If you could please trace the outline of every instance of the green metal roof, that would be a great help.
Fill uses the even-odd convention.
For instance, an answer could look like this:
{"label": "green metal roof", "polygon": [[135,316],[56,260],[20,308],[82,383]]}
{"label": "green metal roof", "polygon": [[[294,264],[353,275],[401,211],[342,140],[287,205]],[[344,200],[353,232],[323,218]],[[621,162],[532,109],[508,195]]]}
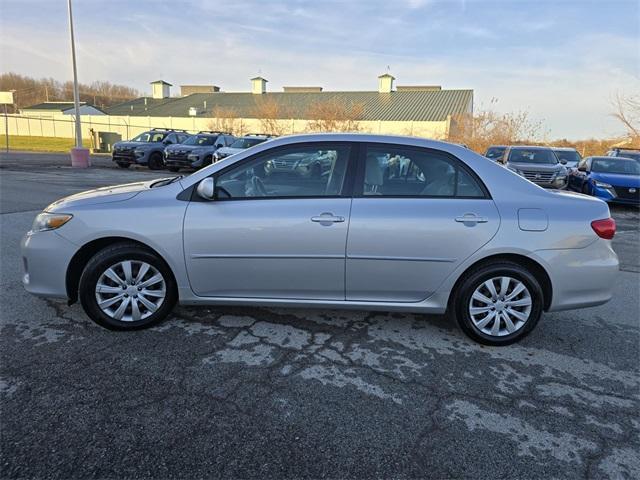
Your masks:
{"label": "green metal roof", "polygon": [[278,118],[311,119],[308,107],[321,102],[334,101],[347,105],[362,105],[363,114],[358,120],[371,121],[443,121],[450,115],[472,112],[473,90],[427,90],[423,91],[394,91],[390,93],[367,92],[272,92],[261,94],[242,92],[195,93],[184,97],[157,99],[146,97],[140,98],[110,107],[105,112],[110,115],[151,116],[158,117],[188,117],[190,108],[195,106],[198,117],[211,117],[214,110],[219,109],[226,111],[232,110],[236,118],[259,118],[257,108],[260,102],[274,102],[279,106]]}
{"label": "green metal roof", "polygon": [[[42,103],[22,108],[22,110],[47,110],[64,111],[74,107],[74,102],[44,102]],[[80,102],[80,106],[86,105],[86,102]]]}

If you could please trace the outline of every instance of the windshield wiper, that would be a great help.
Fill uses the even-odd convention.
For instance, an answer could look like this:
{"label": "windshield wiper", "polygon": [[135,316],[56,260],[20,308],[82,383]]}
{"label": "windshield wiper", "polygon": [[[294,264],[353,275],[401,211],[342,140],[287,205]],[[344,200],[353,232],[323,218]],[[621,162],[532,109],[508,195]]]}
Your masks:
{"label": "windshield wiper", "polygon": [[155,182],[150,185],[150,188],[154,188],[171,184],[179,180],[184,177],[183,175],[179,175],[174,177],[169,178],[161,179]]}

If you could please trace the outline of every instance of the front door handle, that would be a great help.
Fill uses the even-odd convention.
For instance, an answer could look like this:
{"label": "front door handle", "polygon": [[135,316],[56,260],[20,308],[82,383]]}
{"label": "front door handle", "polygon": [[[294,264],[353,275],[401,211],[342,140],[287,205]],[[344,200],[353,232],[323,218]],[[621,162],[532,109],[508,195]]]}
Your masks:
{"label": "front door handle", "polygon": [[455,217],[455,221],[461,223],[467,223],[471,224],[482,223],[487,223],[489,218],[478,216],[475,214],[471,213],[467,213],[462,216]]}
{"label": "front door handle", "polygon": [[345,221],[345,218],[341,216],[335,216],[329,212],[324,212],[317,216],[311,217],[312,222],[320,223],[322,225],[326,226],[330,225],[334,223],[340,223]]}

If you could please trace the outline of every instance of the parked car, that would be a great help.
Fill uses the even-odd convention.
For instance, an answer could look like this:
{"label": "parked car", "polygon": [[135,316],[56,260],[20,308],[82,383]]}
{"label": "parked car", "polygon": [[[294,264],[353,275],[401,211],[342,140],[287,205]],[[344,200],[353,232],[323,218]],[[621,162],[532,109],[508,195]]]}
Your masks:
{"label": "parked car", "polygon": [[484,155],[486,157],[494,161],[499,161],[502,157],[507,149],[507,146],[501,145],[493,145],[488,147]]}
{"label": "parked car", "polygon": [[164,168],[163,152],[168,145],[181,143],[188,139],[190,135],[186,131],[182,131],[158,129],[153,129],[139,135],[128,141],[124,141],[116,142],[113,146],[112,159],[120,168],[128,168],[133,164],[147,165],[150,169],[155,170]]}
{"label": "parked car", "polygon": [[499,161],[505,165],[509,169],[536,184],[546,188],[562,189],[566,188],[568,170],[563,164],[567,162],[559,159],[551,148],[547,147],[533,146],[510,146]]}
{"label": "parked car", "polygon": [[[542,313],[604,304],[611,298],[619,261],[610,244],[616,228],[606,203],[592,197],[542,189],[468,149],[448,143],[409,137],[351,134],[317,134],[275,138],[186,176],[91,190],[56,201],[39,214],[22,242],[23,284],[29,292],[42,296],[67,298],[70,305],[79,299],[86,313],[101,326],[116,330],[132,330],[152,326],[169,316],[176,302],[191,305],[249,305],[362,309],[442,314],[450,310],[463,331],[478,342],[503,346],[522,338],[534,328]],[[296,175],[269,175],[264,168],[268,162],[292,155],[315,157],[321,152],[332,152],[331,173],[313,181]],[[406,158],[410,162],[404,176],[387,175],[384,160]]]}
{"label": "parked car", "polygon": [[235,141],[235,137],[230,134],[222,132],[207,132],[201,131],[189,138],[181,144],[167,146],[164,151],[164,162],[166,167],[173,172],[177,172],[181,168],[187,168],[196,169],[201,168],[212,163],[215,152],[220,148],[231,145]]}
{"label": "parked car", "polygon": [[567,169],[571,169],[576,168],[582,159],[582,157],[578,151],[574,148],[566,147],[554,147],[553,150],[557,157],[561,162],[561,164],[564,159],[564,164]]}
{"label": "parked car", "polygon": [[607,152],[607,156],[619,157],[623,157],[632,159],[640,162],[640,149],[628,148],[617,147],[612,149]]}
{"label": "parked car", "polygon": [[569,176],[569,189],[597,197],[610,203],[614,203],[640,205],[640,163],[632,159],[621,157],[597,156],[595,157],[588,157],[581,161],[577,170],[572,171]]}
{"label": "parked car", "polygon": [[292,174],[308,178],[319,178],[330,173],[335,160],[335,152],[331,151],[318,151],[316,155],[300,154],[294,154],[271,160],[265,164],[265,172],[272,174]]}
{"label": "parked car", "polygon": [[259,134],[249,134],[236,139],[230,146],[221,148],[214,153],[214,161],[218,161],[229,156],[264,142],[273,137],[269,135]]}

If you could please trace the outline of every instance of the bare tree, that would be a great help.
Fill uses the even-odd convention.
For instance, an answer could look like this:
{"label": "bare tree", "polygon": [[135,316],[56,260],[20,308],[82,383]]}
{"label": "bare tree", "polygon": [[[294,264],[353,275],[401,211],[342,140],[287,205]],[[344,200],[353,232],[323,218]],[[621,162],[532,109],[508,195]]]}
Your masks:
{"label": "bare tree", "polygon": [[336,99],[324,101],[320,101],[310,104],[306,112],[306,117],[311,119],[308,124],[307,129],[312,132],[354,132],[360,130],[359,120],[361,120],[364,110],[364,105],[360,103],[344,103]]}
{"label": "bare tree", "polygon": [[280,136],[288,132],[289,129],[284,120],[292,118],[290,109],[278,102],[272,97],[263,95],[255,100],[255,106],[252,111],[252,116],[258,119],[260,123],[262,132],[263,133]]}
{"label": "bare tree", "polygon": [[[531,120],[528,111],[521,111],[513,113],[499,113],[492,109],[478,111],[473,115],[459,115],[452,118],[451,126],[448,139],[454,142],[461,143],[478,152],[484,152],[489,145],[537,143],[543,131],[543,122]],[[492,99],[491,106],[495,105],[498,100]]]}
{"label": "bare tree", "polygon": [[212,120],[207,125],[210,130],[215,131],[232,133],[237,134],[239,133],[238,116],[236,110],[232,108],[215,107],[211,112]]}
{"label": "bare tree", "polygon": [[[11,72],[0,74],[0,91],[15,90],[14,99],[16,109],[47,101],[71,101],[73,97],[73,82],[60,82],[50,78],[37,79]],[[139,92],[133,88],[104,81],[97,81],[89,85],[79,84],[80,100],[103,108],[141,96]]]}
{"label": "bare tree", "polygon": [[628,95],[617,92],[612,102],[614,109],[612,115],[622,123],[627,132],[632,144],[640,146],[640,95],[639,93]]}

